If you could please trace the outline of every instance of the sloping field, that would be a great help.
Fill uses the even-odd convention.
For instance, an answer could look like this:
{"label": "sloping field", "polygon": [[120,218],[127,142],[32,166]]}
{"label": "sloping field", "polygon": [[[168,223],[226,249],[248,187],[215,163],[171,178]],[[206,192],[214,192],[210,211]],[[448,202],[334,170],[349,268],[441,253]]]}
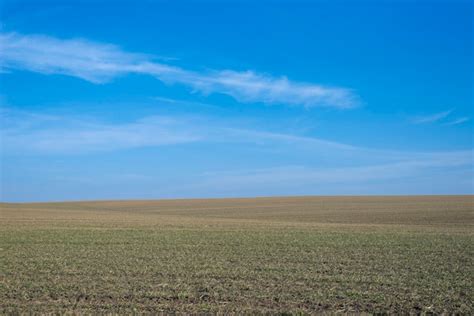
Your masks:
{"label": "sloping field", "polygon": [[69,202],[65,203],[0,204],[0,312],[122,312],[231,312],[309,313],[326,312],[369,312],[416,313],[421,312],[473,314],[474,196],[411,196],[407,197],[301,197],[199,200]]}

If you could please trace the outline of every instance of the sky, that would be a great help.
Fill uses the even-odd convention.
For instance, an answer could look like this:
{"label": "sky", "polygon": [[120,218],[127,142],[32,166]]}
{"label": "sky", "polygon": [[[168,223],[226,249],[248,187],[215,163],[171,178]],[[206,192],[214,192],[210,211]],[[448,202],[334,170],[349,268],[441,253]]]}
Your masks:
{"label": "sky", "polygon": [[11,202],[116,199],[202,198],[304,195],[474,194],[473,121],[473,1],[408,1],[157,1],[0,1],[0,201]]}

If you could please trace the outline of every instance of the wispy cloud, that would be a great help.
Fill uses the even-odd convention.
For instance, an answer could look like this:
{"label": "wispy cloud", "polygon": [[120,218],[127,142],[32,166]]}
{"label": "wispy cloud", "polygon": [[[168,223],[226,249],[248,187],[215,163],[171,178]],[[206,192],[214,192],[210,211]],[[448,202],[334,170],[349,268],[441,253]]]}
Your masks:
{"label": "wispy cloud", "polygon": [[323,147],[327,149],[340,150],[345,150],[349,151],[354,150],[360,150],[361,148],[342,143],[321,139],[313,137],[309,137],[287,134],[272,132],[238,128],[224,127],[222,129],[223,134],[228,139],[246,140],[248,142],[254,142],[261,143],[267,141],[283,143],[296,145],[303,144],[315,148],[319,148]]}
{"label": "wispy cloud", "polygon": [[[236,121],[223,121],[217,118],[208,116],[164,115],[144,116],[133,121],[121,122],[102,122],[90,117],[71,115],[61,115],[23,111],[3,106],[0,110],[0,120],[2,127],[0,135],[3,154],[28,151],[40,153],[54,153],[73,154],[85,152],[121,150],[131,148],[149,147],[197,142],[242,143],[274,147],[281,145],[288,150],[288,145],[296,150],[320,155],[326,153],[330,153],[328,157],[349,155],[352,162],[357,162],[359,156],[387,162],[422,160],[427,161],[432,161],[434,156],[444,161],[450,161],[461,152],[441,152],[427,153],[398,151],[361,147],[319,138],[249,128],[240,126]],[[463,152],[463,155],[469,152],[472,156],[472,151]]]}
{"label": "wispy cloud", "polygon": [[1,150],[3,154],[23,152],[28,152],[48,154],[71,154],[120,150],[133,148],[150,147],[194,142],[200,139],[201,135],[197,135],[192,129],[186,127],[189,122],[185,119],[177,120],[171,117],[163,116],[155,116],[147,117],[131,122],[114,124],[97,122],[88,122],[80,118],[60,116],[60,117],[40,115],[13,111],[8,112],[4,111],[0,119],[3,125],[1,132]]}
{"label": "wispy cloud", "polygon": [[[432,152],[394,151],[360,147],[317,138],[258,130],[254,130],[239,126],[235,121],[231,124],[211,117],[165,116],[149,116],[126,122],[102,122],[72,115],[38,114],[4,108],[0,113],[0,152],[2,156],[31,154],[49,155],[53,157],[101,152],[110,152],[140,148],[199,143],[216,144],[237,144],[243,152],[264,153],[267,158],[271,152],[272,159],[258,163],[249,169],[230,169],[190,175],[193,180],[188,186],[181,184],[175,188],[176,192],[213,192],[217,195],[231,195],[239,192],[246,195],[263,194],[358,193],[379,192],[378,182],[409,179],[406,185],[418,190],[415,181],[421,181],[425,193],[430,193],[430,188],[438,188],[440,193],[455,190],[447,184],[454,183],[464,190],[472,190],[474,158],[472,149],[457,151]],[[288,158],[288,154],[296,153],[298,159],[285,159],[283,166],[278,163],[280,153]],[[440,185],[429,186],[431,179]],[[451,182],[443,184],[448,177]]]}
{"label": "wispy cloud", "polygon": [[288,183],[295,183],[307,185],[314,185],[320,183],[359,183],[367,181],[402,178],[413,176],[418,174],[422,174],[427,170],[472,166],[473,162],[472,159],[473,151],[457,151],[459,152],[439,153],[431,153],[392,163],[376,164],[369,164],[356,166],[320,168],[301,166],[285,166],[272,168],[241,170],[228,172],[209,172],[202,175],[204,176],[210,184],[220,186],[259,185],[271,183],[283,184]]}
{"label": "wispy cloud", "polygon": [[51,37],[40,35],[25,36],[14,33],[0,34],[1,69],[22,69],[47,74],[60,74],[74,76],[95,83],[101,83],[106,82],[117,76],[136,71],[147,57],[143,55],[122,52],[117,46],[106,44],[99,44],[84,40],[62,40]]}
{"label": "wispy cloud", "polygon": [[126,149],[130,148],[149,147],[196,142],[237,143],[270,146],[280,145],[287,146],[295,146],[301,149],[332,151],[358,151],[363,149],[341,143],[310,137],[250,129],[239,126],[238,122],[225,121],[207,116],[190,116],[180,115],[176,116],[159,115],[142,117],[134,121],[109,123],[98,121],[93,118],[70,115],[41,114],[4,107],[0,109],[0,120],[2,127],[0,132],[3,150],[9,153],[26,151],[49,154],[72,154]]}
{"label": "wispy cloud", "polygon": [[420,116],[412,118],[411,122],[415,124],[419,124],[432,123],[437,122],[449,116],[453,111],[454,110],[447,110],[449,111],[445,111],[437,113],[424,116]]}
{"label": "wispy cloud", "polygon": [[0,69],[6,70],[15,69],[22,69],[47,74],[59,74],[73,76],[95,83],[105,83],[119,76],[131,73],[151,75],[164,82],[171,84],[175,83],[185,85],[204,94],[217,93],[227,94],[241,102],[262,102],[268,104],[282,104],[308,107],[323,106],[338,108],[351,108],[356,106],[360,103],[359,98],[351,89],[336,87],[331,87],[310,83],[296,82],[284,77],[277,77],[252,71],[214,70],[199,72],[157,62],[152,56],[127,52],[114,45],[94,42],[83,39],[71,39],[65,40],[43,35],[23,35],[15,33],[0,34],[0,48],[1,60]]}
{"label": "wispy cloud", "polygon": [[[473,165],[473,150],[458,151],[437,153],[405,153],[405,157],[392,162],[387,155],[385,161],[378,163],[368,160],[361,164],[346,166],[340,164],[327,167],[323,167],[307,165],[287,165],[256,169],[245,169],[225,171],[206,172],[200,175],[201,182],[192,184],[188,189],[193,192],[200,190],[204,192],[214,191],[221,196],[232,196],[237,192],[244,190],[244,195],[253,196],[257,191],[261,195],[274,195],[283,194],[288,195],[311,194],[378,194],[411,194],[415,192],[422,194],[473,193],[474,178]],[[392,182],[395,186],[391,187]]]}
{"label": "wispy cloud", "polygon": [[449,125],[448,126],[461,124],[470,120],[470,118],[468,117],[460,117],[462,118],[458,118],[452,121],[445,123],[445,125]]}

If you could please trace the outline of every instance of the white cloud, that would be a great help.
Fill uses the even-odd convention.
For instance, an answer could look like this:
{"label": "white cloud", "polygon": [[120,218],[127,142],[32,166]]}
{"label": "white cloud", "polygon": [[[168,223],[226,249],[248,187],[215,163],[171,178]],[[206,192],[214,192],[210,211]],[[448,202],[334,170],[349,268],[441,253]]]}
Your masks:
{"label": "white cloud", "polygon": [[446,123],[445,125],[449,125],[448,126],[452,125],[456,125],[461,124],[470,120],[470,118],[468,117],[460,117],[462,118],[458,118],[452,121]]}
{"label": "white cloud", "polygon": [[281,104],[303,106],[307,107],[322,106],[341,108],[351,108],[359,105],[359,98],[352,90],[338,87],[328,87],[316,84],[290,81],[285,77],[275,77],[250,71],[218,70],[203,72],[192,71],[162,63],[155,62],[151,56],[125,52],[115,45],[99,43],[81,39],[73,39],[65,40],[43,35],[23,35],[15,33],[0,34],[0,49],[1,59],[0,70],[7,71],[13,69],[22,69],[47,74],[59,74],[73,76],[95,83],[105,83],[119,76],[131,73],[138,73],[151,75],[164,82],[182,84],[190,87],[204,94],[215,93],[221,93],[229,95],[241,102],[261,102],[269,104]]}
{"label": "white cloud", "polygon": [[297,144],[315,148],[319,148],[323,147],[327,149],[352,151],[355,150],[362,150],[362,148],[349,145],[337,142],[311,137],[300,136],[288,134],[279,133],[264,131],[244,129],[239,128],[223,127],[221,135],[225,135],[226,139],[244,140],[251,143],[253,142],[261,144],[267,142],[276,142],[297,145]]}
{"label": "white cloud", "polygon": [[40,35],[25,36],[14,33],[0,34],[0,42],[1,64],[2,69],[22,69],[47,74],[63,74],[78,77],[91,82],[98,83],[103,83],[117,76],[137,70],[147,57],[143,55],[126,53],[122,51],[114,45],[94,43],[89,41],[80,39],[70,40],[62,40],[51,37]]}
{"label": "white cloud", "polygon": [[305,83],[293,82],[284,77],[277,78],[266,75],[259,74],[252,71],[241,72],[226,70],[212,73],[206,76],[196,76],[188,83],[196,89],[208,93],[216,91],[230,95],[239,101],[244,102],[262,102],[270,104],[277,103],[296,105],[302,105],[306,107],[319,106],[331,106],[339,108],[350,108],[356,106],[359,102],[358,98],[350,89],[327,87]]}
{"label": "white cloud", "polygon": [[1,133],[1,150],[2,154],[24,152],[30,152],[48,154],[71,154],[119,150],[133,148],[148,147],[195,142],[202,137],[189,128],[186,128],[188,121],[184,119],[178,120],[164,116],[155,116],[143,118],[134,122],[113,124],[97,122],[88,122],[80,118],[47,116],[18,112],[9,113],[1,118],[3,126]]}
{"label": "white cloud", "polygon": [[472,194],[474,189],[473,154],[472,150],[437,153],[406,153],[404,158],[393,162],[387,156],[384,162],[378,163],[368,160],[361,164],[349,166],[338,165],[326,167],[299,165],[286,165],[268,168],[225,171],[207,172],[200,176],[201,181],[186,189],[192,192],[215,192],[214,194],[224,196],[233,196],[235,191],[248,196],[260,195],[355,194],[434,194],[461,193]]}
{"label": "white cloud", "polygon": [[0,133],[3,150],[8,153],[26,151],[49,154],[54,153],[73,154],[85,152],[108,151],[131,148],[146,147],[195,142],[240,143],[276,147],[296,146],[301,150],[321,150],[326,152],[345,151],[355,155],[357,151],[366,151],[365,149],[323,139],[229,126],[229,124],[239,126],[238,122],[225,122],[211,117],[171,116],[153,116],[143,117],[134,121],[122,123],[110,123],[97,121],[93,118],[86,117],[28,112],[2,106],[0,110],[0,120],[2,127]]}
{"label": "white cloud", "polygon": [[453,111],[454,110],[447,110],[449,111],[445,111],[429,115],[425,116],[419,116],[412,119],[412,123],[419,124],[432,123],[437,122],[449,116]]}
{"label": "white cloud", "polygon": [[[124,123],[99,122],[84,117],[30,113],[3,108],[0,114],[0,152],[1,156],[30,154],[61,155],[73,155],[107,151],[111,152],[130,149],[192,143],[229,144],[239,143],[239,150],[262,154],[264,168],[242,169],[230,169],[191,175],[196,181],[188,187],[180,185],[178,192],[213,192],[224,195],[232,195],[243,190],[249,195],[271,193],[291,194],[327,192],[340,192],[356,193],[371,186],[375,190],[366,192],[380,192],[377,181],[405,180],[407,186],[416,186],[415,181],[422,181],[425,192],[429,193],[431,179],[435,180],[434,188],[441,187],[449,192],[452,188],[442,180],[451,177],[453,182],[464,190],[472,187],[473,150],[438,152],[419,152],[391,151],[353,146],[317,138],[232,127],[226,122],[208,117],[151,116]],[[284,166],[277,164],[281,157],[286,157]],[[297,160],[287,156],[296,152]],[[287,166],[288,162],[297,164]],[[238,126],[238,121],[231,124]]]}
{"label": "white cloud", "polygon": [[241,170],[229,172],[212,172],[203,174],[207,179],[208,182],[218,186],[261,185],[272,183],[278,183],[282,184],[291,183],[295,183],[308,185],[320,183],[361,183],[365,181],[404,178],[424,173],[428,169],[461,167],[466,166],[472,166],[473,162],[472,159],[473,155],[473,151],[458,151],[460,152],[434,153],[425,154],[419,157],[393,163],[375,164],[369,164],[357,166],[320,168],[301,166],[286,166],[274,168]]}
{"label": "white cloud", "polygon": [[378,165],[396,165],[400,163],[418,168],[418,161],[423,166],[447,165],[473,163],[472,150],[451,152],[412,152],[365,148],[318,138],[239,127],[239,122],[235,121],[230,122],[210,117],[184,116],[149,116],[140,118],[130,122],[101,122],[88,117],[48,114],[21,111],[3,106],[0,112],[0,122],[2,127],[0,133],[2,155],[27,152],[50,154],[72,154],[102,151],[112,151],[132,148],[151,147],[198,142],[219,143],[238,143],[259,146],[273,151],[277,148],[282,149],[287,154],[293,151],[331,162],[345,161],[358,164],[368,161]]}

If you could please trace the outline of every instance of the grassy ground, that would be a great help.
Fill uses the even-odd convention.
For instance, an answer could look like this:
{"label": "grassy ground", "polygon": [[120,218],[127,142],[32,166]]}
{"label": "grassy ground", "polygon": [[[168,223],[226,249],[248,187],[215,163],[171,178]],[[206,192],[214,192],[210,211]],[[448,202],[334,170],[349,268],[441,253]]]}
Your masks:
{"label": "grassy ground", "polygon": [[438,196],[434,197],[319,197],[201,200],[82,202],[38,204],[0,204],[0,312],[144,312],[229,312],[312,313],[325,311],[415,313],[424,312],[473,314],[474,196]]}

